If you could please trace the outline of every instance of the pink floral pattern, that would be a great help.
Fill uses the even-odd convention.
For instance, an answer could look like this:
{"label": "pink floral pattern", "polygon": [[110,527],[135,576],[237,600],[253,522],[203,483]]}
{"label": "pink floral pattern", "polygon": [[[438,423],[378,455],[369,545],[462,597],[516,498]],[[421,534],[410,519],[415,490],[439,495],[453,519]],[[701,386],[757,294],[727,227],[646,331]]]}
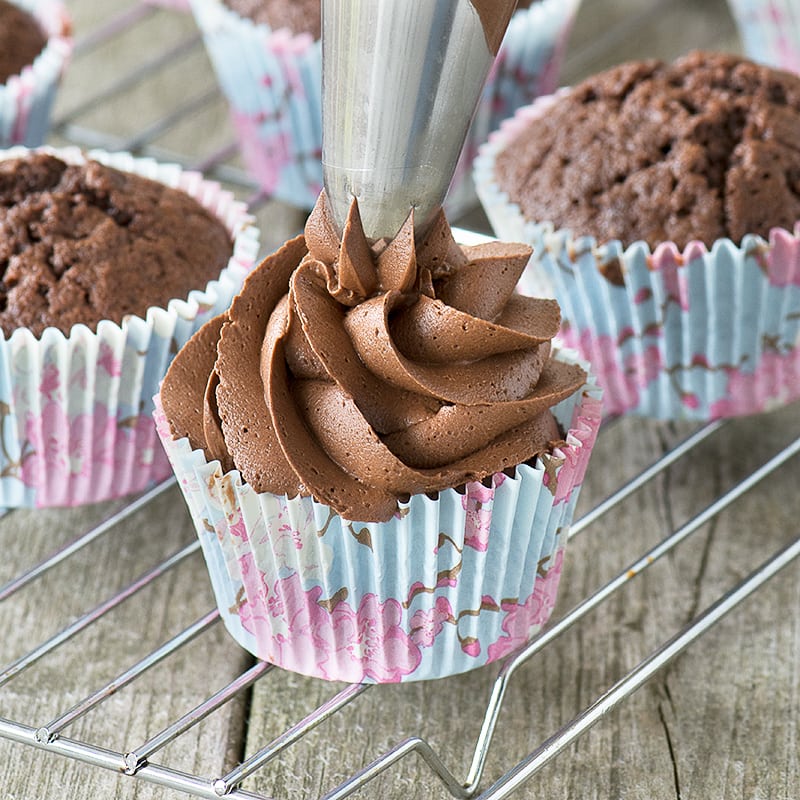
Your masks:
{"label": "pink floral pattern", "polygon": [[584,329],[576,336],[574,328],[566,327],[562,332],[562,337],[565,344],[577,349],[589,359],[597,377],[598,383],[605,391],[604,411],[608,414],[623,413],[639,405],[641,392],[661,375],[663,367],[661,351],[657,345],[651,345],[632,351],[621,361],[619,357],[619,347],[629,334],[624,331],[621,342],[606,334],[597,334],[589,329]]}
{"label": "pink floral pattern", "polygon": [[492,517],[492,508],[491,504],[494,497],[495,487],[501,484],[505,476],[500,473],[493,478],[493,483],[491,487],[487,487],[479,482],[470,483],[462,499],[462,505],[466,513],[465,546],[471,547],[479,551],[487,550]]}
{"label": "pink floral pattern", "polygon": [[192,9],[223,92],[227,100],[243,159],[249,172],[264,193],[300,208],[312,208],[322,186],[321,145],[321,44],[307,34],[294,35],[286,29],[271,31],[230,10],[219,0],[195,3]]}
{"label": "pink floral pattern", "polygon": [[[25,485],[36,490],[36,503],[43,507],[93,502],[142,490],[152,480],[162,480],[170,474],[169,463],[155,434],[151,417],[143,414],[122,424],[103,406],[98,404],[92,413],[69,416],[61,402],[48,401],[44,404],[40,415],[26,413],[24,423],[24,456],[21,461],[20,478]],[[108,484],[114,475],[114,487]]]}
{"label": "pink floral pattern", "polygon": [[[534,226],[533,249],[545,252],[540,266],[553,282],[566,310],[561,340],[589,359],[605,392],[605,411],[611,415],[629,412],[662,418],[684,418],[702,420],[757,413],[800,399],[796,368],[800,339],[800,225],[796,234],[774,228],[769,241],[746,235],[740,248],[728,240],[720,240],[710,249],[696,241],[680,251],[671,243],[660,244],[651,255],[645,247],[632,246],[619,256],[624,282],[608,282],[601,267],[607,254],[614,253],[617,242],[576,253],[568,236],[544,238],[551,229],[546,224]],[[602,309],[597,306],[597,297],[607,298]],[[557,243],[548,252],[547,241]]]}
{"label": "pink floral pattern", "polygon": [[526,644],[530,638],[532,630],[536,630],[543,626],[552,614],[563,565],[564,550],[559,550],[556,555],[544,579],[537,581],[533,591],[522,603],[506,601],[500,606],[507,612],[502,624],[504,635],[488,646],[490,662],[505,657]]}
{"label": "pink floral pattern", "polygon": [[745,372],[740,369],[731,368],[727,370],[728,378],[725,396],[712,404],[710,408],[711,418],[722,418],[750,413],[755,408],[769,408],[771,404],[779,406],[796,399],[800,393],[800,347],[784,353],[766,352],[754,372]]}
{"label": "pink floral pattern", "polygon": [[455,624],[456,619],[449,601],[446,597],[441,596],[436,598],[434,605],[428,609],[419,609],[412,616],[410,622],[410,631],[412,640],[420,647],[429,647],[433,645],[436,638],[442,631],[445,623]]}
{"label": "pink floral pattern", "polygon": [[800,29],[795,0],[728,0],[737,24],[747,55],[754,60],[794,72],[800,72]]}
{"label": "pink floral pattern", "polygon": [[770,238],[770,246],[767,250],[766,265],[767,276],[770,284],[779,287],[800,286],[800,239],[796,236],[790,236],[786,230],[774,229]]}
{"label": "pink floral pattern", "polygon": [[[252,568],[252,559],[242,559],[243,573],[248,599],[238,609],[239,617],[246,629],[258,634],[259,656],[302,674],[314,664],[322,677],[358,683],[368,679],[380,683],[398,682],[417,668],[421,658],[419,647],[400,625],[404,615],[400,604],[391,599],[381,603],[374,594],[365,593],[356,609],[343,599],[329,605],[321,602],[321,587],[317,586],[305,591],[296,573],[268,585],[261,574]],[[275,626],[265,624],[269,621],[278,620]]]}

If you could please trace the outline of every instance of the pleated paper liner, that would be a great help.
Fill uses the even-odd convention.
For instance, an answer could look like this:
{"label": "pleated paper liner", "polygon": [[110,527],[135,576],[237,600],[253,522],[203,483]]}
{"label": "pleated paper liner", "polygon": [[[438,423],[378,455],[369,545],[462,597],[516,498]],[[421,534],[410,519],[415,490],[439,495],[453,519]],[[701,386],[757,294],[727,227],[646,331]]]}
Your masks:
{"label": "pleated paper liner", "polygon": [[[102,320],[94,333],[87,326],[75,325],[67,337],[55,328],[47,328],[38,339],[27,329],[18,329],[8,338],[0,336],[0,507],[72,506],[104,500],[140,491],[172,474],[152,420],[152,399],[177,349],[206,321],[227,308],[258,256],[258,232],[245,208],[233,195],[196,173],[128,154],[93,151],[86,156],[128,172],[136,173],[186,191],[222,221],[234,239],[233,255],[218,279],[169,302],[166,308],[150,307],[144,317],[128,316],[120,325]],[[69,163],[82,163],[86,158],[77,148],[47,149]],[[30,151],[25,148],[13,148],[0,154],[0,159],[21,156]]]}
{"label": "pleated paper liner", "polygon": [[[244,647],[258,657],[295,672],[331,680],[385,683],[439,678],[473,669],[502,657],[522,645],[545,624],[554,606],[568,530],[601,417],[600,393],[591,377],[586,386],[553,410],[567,433],[566,446],[530,465],[516,467],[514,478],[498,472],[489,485],[469,483],[463,492],[447,489],[434,498],[416,495],[387,523],[353,523],[309,498],[288,498],[254,492],[236,470],[223,475],[218,461],[207,463],[202,451],[191,451],[188,440],[173,440],[157,401],[156,424],[196,525],[219,607],[230,634]],[[576,354],[563,350],[559,357],[572,361]]]}
{"label": "pleated paper liner", "polygon": [[19,75],[11,76],[5,83],[0,85],[0,148],[22,144],[30,147],[42,145],[49,130],[52,110],[60,81],[66,69],[72,53],[71,22],[65,5],[57,0],[11,0],[18,6],[32,15],[37,21],[47,37],[46,46],[31,65],[24,67]]}
{"label": "pleated paper liner", "polygon": [[727,0],[737,26],[746,55],[753,60],[782,69],[800,73],[800,4],[795,0]]}
{"label": "pleated paper liner", "polygon": [[250,175],[267,195],[299,208],[311,209],[322,187],[321,149],[322,133],[321,108],[321,42],[308,34],[294,35],[286,29],[272,31],[266,24],[258,25],[230,9],[220,0],[191,0],[191,7],[222,91],[226,98],[244,162]]}
{"label": "pleated paper liner", "polygon": [[475,179],[481,201],[498,238],[527,241],[535,251],[519,283],[523,293],[556,297],[563,313],[560,340],[589,360],[604,392],[604,411],[609,414],[630,413],[662,419],[706,420],[758,413],[787,404],[800,397],[800,225],[792,232],[773,228],[768,240],[747,234],[738,246],[728,239],[717,240],[710,248],[694,241],[681,250],[667,241],[652,251],[641,241],[626,247],[617,240],[600,245],[592,238],[557,229],[549,222],[524,220],[520,210],[494,182],[493,167],[497,152],[531,119],[545,113],[564,91],[523,108],[502,126],[482,149],[476,162]]}

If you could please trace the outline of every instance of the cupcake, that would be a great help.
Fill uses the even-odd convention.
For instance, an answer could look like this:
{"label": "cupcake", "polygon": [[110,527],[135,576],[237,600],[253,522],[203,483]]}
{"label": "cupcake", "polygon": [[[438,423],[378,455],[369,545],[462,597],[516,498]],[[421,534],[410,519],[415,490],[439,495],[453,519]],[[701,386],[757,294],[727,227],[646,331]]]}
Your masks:
{"label": "cupcake", "polygon": [[455,245],[443,213],[422,242],[415,244],[412,217],[389,245],[368,247],[354,203],[340,241],[323,194],[301,235],[260,263],[227,312],[206,324],[176,356],[157,397],[156,425],[183,491],[203,547],[220,611],[233,638],[259,658],[307,675],[351,682],[395,682],[437,678],[479,667],[518,648],[545,623],[553,607],[570,522],[600,419],[600,394],[572,353],[551,351],[550,341],[560,325],[556,302],[519,296],[512,291],[529,255],[529,247],[491,242],[469,247]]}
{"label": "cupcake", "polygon": [[86,156],[76,149],[29,149],[18,147],[0,153],[0,327],[0,505],[7,507],[65,506],[94,502],[138,491],[172,474],[152,424],[152,398],[176,350],[205,322],[226,308],[256,260],[258,236],[242,204],[198,174],[124,154],[92,153]]}
{"label": "cupcake", "polygon": [[[248,172],[266,194],[300,208],[312,209],[322,185],[322,166],[320,0],[191,0],[193,10],[222,90],[229,103],[232,121]],[[451,217],[477,205],[469,169],[478,146],[502,119],[539,94],[554,90],[567,38],[580,0],[537,0],[514,14],[479,105],[446,202]]]}
{"label": "cupcake", "polygon": [[800,396],[800,149],[800,78],[732,55],[694,52],[670,64],[651,61],[623,64],[522,109],[482,148],[475,171],[480,197],[497,234],[504,237],[516,234],[534,246],[534,256],[522,280],[523,287],[552,293],[560,302],[564,318],[561,340],[590,360],[605,391],[604,406],[609,413],[630,412],[659,418],[704,420],[755,413],[788,403]]}
{"label": "cupcake", "polygon": [[72,51],[70,20],[63,4],[54,0],[16,0],[12,2],[0,1],[0,147],[21,144],[31,147],[41,145],[49,130],[51,113],[58,86]]}
{"label": "cupcake", "polygon": [[800,7],[795,0],[729,0],[729,5],[736,23],[745,52],[749,58],[774,67],[800,73]]}
{"label": "cupcake", "polygon": [[311,209],[322,187],[321,148],[321,83],[320,0],[189,0],[221,89],[228,102],[232,122],[246,169],[265,194],[299,208]]}

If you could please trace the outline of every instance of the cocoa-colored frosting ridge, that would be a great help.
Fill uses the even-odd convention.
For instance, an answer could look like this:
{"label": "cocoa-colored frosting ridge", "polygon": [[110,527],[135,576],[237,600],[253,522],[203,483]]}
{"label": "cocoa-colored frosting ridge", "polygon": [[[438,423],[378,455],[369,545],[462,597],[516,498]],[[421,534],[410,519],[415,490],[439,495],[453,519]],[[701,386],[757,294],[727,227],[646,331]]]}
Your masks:
{"label": "cocoa-colored frosting ridge", "polygon": [[414,242],[413,212],[393,241],[370,245],[364,235],[355,202],[340,238],[322,193],[304,233],[264,260],[248,279],[228,312],[205,325],[177,356],[162,386],[161,400],[173,433],[222,463],[224,469],[235,467],[257,492],[313,496],[351,521],[387,521],[408,495],[451,488],[514,466],[551,449],[562,436],[549,408],[581,388],[586,376],[582,369],[551,358],[550,340],[558,330],[561,315],[556,301],[524,297],[513,291],[531,252],[527,246],[494,242],[469,247],[457,245],[442,213],[422,242]]}

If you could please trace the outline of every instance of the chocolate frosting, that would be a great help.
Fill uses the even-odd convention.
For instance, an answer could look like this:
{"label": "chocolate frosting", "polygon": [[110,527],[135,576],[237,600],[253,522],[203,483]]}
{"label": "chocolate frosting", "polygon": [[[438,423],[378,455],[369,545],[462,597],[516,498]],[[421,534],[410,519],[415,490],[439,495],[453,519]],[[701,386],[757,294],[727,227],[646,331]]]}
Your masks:
{"label": "chocolate frosting", "polygon": [[[483,27],[489,49],[493,55],[497,55],[501,43],[504,36],[510,19],[517,5],[516,0],[471,0],[472,4],[479,16]],[[521,7],[526,4],[522,2]]]}
{"label": "chocolate frosting", "polygon": [[413,213],[393,241],[368,245],[354,201],[341,238],[337,233],[323,192],[304,232],[263,261],[247,280],[228,312],[207,324],[177,356],[162,386],[162,404],[176,437],[189,436],[190,443],[227,468],[233,463],[256,492],[311,495],[352,521],[389,520],[407,495],[459,486],[529,460],[550,449],[562,436],[549,408],[582,387],[586,373],[550,357],[550,341],[559,329],[560,314],[556,301],[514,295],[516,283],[531,254],[527,245],[495,243],[459,248],[442,213],[423,242],[415,243]]}

